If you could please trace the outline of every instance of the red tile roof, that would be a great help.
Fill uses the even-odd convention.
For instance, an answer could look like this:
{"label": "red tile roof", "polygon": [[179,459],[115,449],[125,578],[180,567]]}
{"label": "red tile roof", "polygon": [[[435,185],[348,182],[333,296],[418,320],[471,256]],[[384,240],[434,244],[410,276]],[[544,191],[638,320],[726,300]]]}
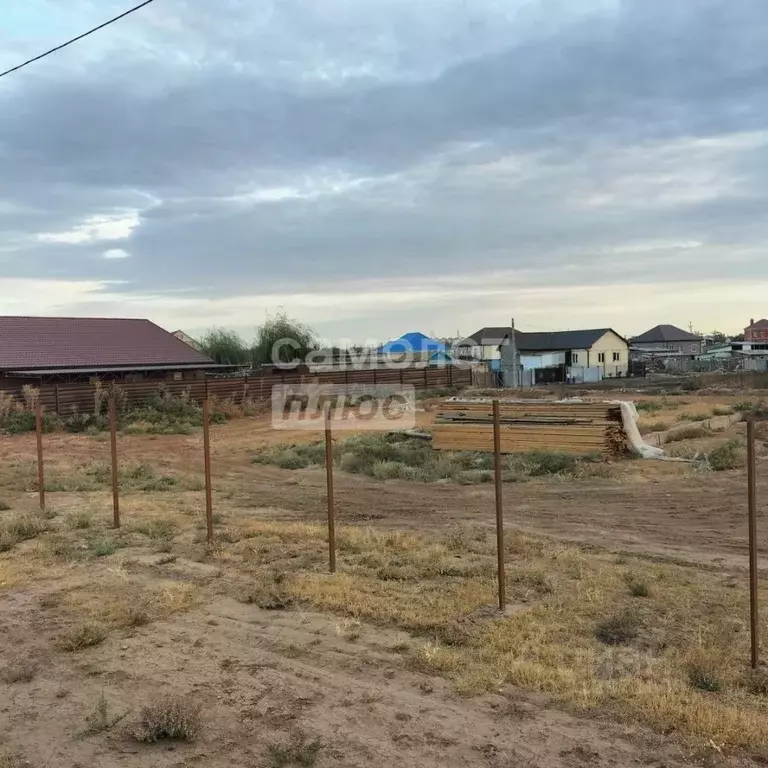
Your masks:
{"label": "red tile roof", "polygon": [[0,370],[24,370],[56,368],[140,366],[165,365],[209,365],[213,362],[205,355],[197,351],[150,321],[141,319],[35,317],[0,317]]}

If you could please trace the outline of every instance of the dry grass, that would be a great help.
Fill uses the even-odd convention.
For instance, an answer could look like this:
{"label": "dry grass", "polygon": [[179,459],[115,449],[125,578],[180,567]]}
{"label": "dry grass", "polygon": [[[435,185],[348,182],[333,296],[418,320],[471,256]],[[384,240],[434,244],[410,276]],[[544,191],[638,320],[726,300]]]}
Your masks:
{"label": "dry grass", "polygon": [[138,741],[152,743],[165,740],[173,740],[194,741],[202,730],[201,705],[191,700],[188,696],[168,695],[150,703],[143,708],[137,721],[130,726],[128,730],[129,735]]}
{"label": "dry grass", "polygon": [[6,684],[25,683],[29,682],[34,678],[37,671],[37,664],[28,659],[17,659],[11,661],[0,668],[0,680]]}
{"label": "dry grass", "polygon": [[295,766],[310,767],[315,765],[323,744],[319,738],[311,739],[302,731],[296,731],[288,741],[267,745],[266,762],[267,768],[285,768],[289,766]]}
{"label": "dry grass", "polygon": [[59,649],[64,651],[73,652],[81,650],[101,644],[107,638],[107,633],[104,627],[93,622],[84,622],[67,631],[59,636],[57,643]]}
{"label": "dry grass", "polygon": [[[747,590],[712,571],[631,556],[618,560],[611,555],[515,533],[507,534],[509,615],[496,612],[495,553],[493,538],[485,528],[456,528],[439,538],[398,531],[380,532],[343,525],[338,531],[338,574],[328,575],[326,533],[324,526],[264,522],[236,509],[226,514],[226,533],[210,551],[199,537],[200,499],[190,502],[180,492],[143,495],[135,506],[125,503],[126,528],[112,535],[121,545],[114,555],[96,558],[92,544],[107,539],[108,496],[68,509],[51,521],[33,515],[33,539],[0,555],[0,586],[54,584],[61,595],[59,609],[78,623],[58,640],[60,649],[74,651],[100,643],[110,631],[125,633],[148,622],[161,621],[227,593],[263,608],[289,609],[295,606],[333,614],[340,636],[355,641],[368,624],[396,628],[413,636],[399,647],[412,668],[446,677],[460,693],[467,695],[512,685],[543,694],[566,707],[641,723],[701,745],[711,742],[759,751],[768,743],[768,686],[764,677],[746,675],[749,644]],[[144,711],[131,733],[146,741],[194,735],[200,725],[166,701]],[[158,568],[154,549],[173,538],[174,562]],[[633,624],[615,645],[606,643],[626,624],[608,620],[633,616]],[[80,513],[90,519],[87,527],[70,524]],[[183,569],[193,561],[210,570]]]}

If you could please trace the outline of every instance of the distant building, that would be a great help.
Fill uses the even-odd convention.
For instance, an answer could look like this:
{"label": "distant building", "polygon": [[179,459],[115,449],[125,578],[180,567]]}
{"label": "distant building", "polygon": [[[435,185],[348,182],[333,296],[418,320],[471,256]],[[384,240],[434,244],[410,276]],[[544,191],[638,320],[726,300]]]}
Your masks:
{"label": "distant building", "polygon": [[673,355],[694,357],[702,353],[703,342],[701,337],[672,325],[659,325],[636,337],[629,340],[633,351],[644,352],[660,357]]}
{"label": "distant building", "polygon": [[419,332],[410,332],[381,346],[376,351],[380,358],[390,359],[399,361],[412,360],[417,361],[428,360],[437,352],[445,353],[446,349],[444,344],[439,341]]}
{"label": "distant building", "polygon": [[38,383],[49,381],[88,381],[92,379],[113,379],[138,380],[147,378],[179,380],[202,378],[207,370],[224,368],[147,319],[35,317],[0,317],[0,390],[4,380],[27,381]]}
{"label": "distant building", "polygon": [[750,325],[744,329],[744,339],[748,342],[759,342],[768,341],[768,319],[763,319],[756,321],[753,319],[750,320]]}
{"label": "distant building", "polygon": [[[629,343],[611,328],[551,332],[527,332],[515,331],[515,341],[522,370],[561,367],[567,371],[578,368],[599,368],[603,377],[621,377],[627,375],[629,364]],[[508,343],[512,333],[512,327],[485,327],[453,347],[454,354],[463,359],[473,359],[487,362],[492,370],[500,369],[501,345]]]}
{"label": "distant building", "polygon": [[201,351],[201,346],[198,341],[187,334],[182,330],[177,330],[173,332],[172,331],[172,335],[186,344],[197,351]]}

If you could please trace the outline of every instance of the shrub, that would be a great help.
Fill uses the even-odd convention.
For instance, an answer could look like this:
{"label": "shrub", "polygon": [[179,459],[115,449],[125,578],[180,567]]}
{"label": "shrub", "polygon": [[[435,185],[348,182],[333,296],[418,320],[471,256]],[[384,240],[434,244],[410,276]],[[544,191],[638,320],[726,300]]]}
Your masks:
{"label": "shrub", "polygon": [[86,718],[86,727],[76,735],[79,737],[85,737],[97,734],[109,730],[126,717],[126,713],[110,716],[109,711],[108,702],[102,693],[93,710]]}
{"label": "shrub", "polygon": [[676,442],[685,440],[702,438],[710,434],[710,431],[706,428],[702,426],[686,426],[676,429],[668,435],[667,440],[669,442]]}
{"label": "shrub", "polygon": [[91,546],[91,550],[95,557],[103,557],[110,556],[118,550],[119,546],[116,541],[107,539],[101,539],[93,542]]}
{"label": "shrub", "polygon": [[72,513],[68,516],[67,521],[69,527],[75,530],[83,530],[89,528],[92,523],[92,518],[89,512],[81,511],[80,512]]}
{"label": "shrub", "polygon": [[283,743],[267,745],[267,768],[282,768],[293,765],[309,767],[314,766],[323,745],[320,739],[309,740],[304,732],[300,731],[293,735],[289,741]]}
{"label": "shrub", "polygon": [[595,635],[598,640],[608,645],[619,645],[626,644],[637,637],[640,627],[640,623],[639,619],[635,613],[631,611],[625,611],[625,612],[608,617],[599,622],[595,630]]}
{"label": "shrub", "polygon": [[70,652],[73,652],[97,645],[104,641],[107,635],[106,630],[100,625],[93,622],[86,622],[77,626],[60,636],[57,643],[59,649]]}
{"label": "shrub", "polygon": [[724,471],[741,467],[744,463],[744,455],[738,440],[731,440],[716,447],[706,454],[705,458],[705,462],[708,468],[714,471]]}
{"label": "shrub", "polygon": [[23,683],[30,682],[34,677],[37,670],[37,665],[28,660],[12,661],[0,669],[0,680],[7,684]]}
{"label": "shrub", "polygon": [[727,406],[715,406],[712,410],[712,416],[726,416],[734,414],[734,408]]}
{"label": "shrub", "polygon": [[768,670],[763,667],[749,671],[746,681],[746,686],[751,694],[763,696],[768,696]]}
{"label": "shrub", "polygon": [[645,425],[641,425],[641,430],[643,433],[662,432],[669,430],[669,424],[665,422],[659,421],[655,421]]}
{"label": "shrub", "polygon": [[638,411],[652,413],[657,412],[663,409],[663,405],[657,402],[653,401],[640,401],[635,404]]}
{"label": "shrub", "polygon": [[202,709],[201,705],[192,701],[188,697],[172,694],[163,697],[145,706],[142,710],[138,719],[129,730],[130,735],[138,741],[152,743],[164,740],[178,740],[193,741],[200,733],[202,726],[200,714]]}
{"label": "shrub", "polygon": [[687,673],[689,684],[693,687],[703,691],[715,693],[720,691],[723,686],[722,680],[718,676],[717,671],[711,660],[707,658],[704,654],[696,654],[694,660],[689,663],[687,669]]}
{"label": "shrub", "polygon": [[632,577],[628,582],[628,588],[631,595],[635,597],[649,597],[651,593],[650,586],[644,581],[633,578]]}
{"label": "shrub", "polygon": [[7,511],[11,509],[11,506],[7,503],[1,500],[0,501],[0,511]]}
{"label": "shrub", "polygon": [[25,514],[7,516],[0,521],[0,552],[8,551],[21,542],[35,538],[41,533],[45,532],[48,528],[47,522],[43,517]]}

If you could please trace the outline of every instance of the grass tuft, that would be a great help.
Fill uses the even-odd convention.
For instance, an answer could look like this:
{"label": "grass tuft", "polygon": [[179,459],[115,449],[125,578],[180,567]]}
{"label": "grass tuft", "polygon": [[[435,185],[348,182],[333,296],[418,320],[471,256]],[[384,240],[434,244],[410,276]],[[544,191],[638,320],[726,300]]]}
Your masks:
{"label": "grass tuft", "polygon": [[201,704],[192,701],[187,697],[171,693],[143,707],[139,717],[129,730],[129,734],[136,740],[142,742],[153,743],[164,740],[173,740],[194,741],[202,730],[201,709]]}
{"label": "grass tuft", "polygon": [[640,627],[640,623],[639,619],[635,613],[631,611],[625,611],[625,612],[608,617],[599,622],[595,630],[595,635],[598,640],[607,645],[621,645],[628,644],[637,637]]}
{"label": "grass tuft", "polygon": [[266,757],[267,768],[284,768],[288,766],[295,766],[310,767],[315,765],[323,744],[321,740],[317,738],[310,740],[303,731],[298,731],[286,742],[271,744],[267,746]]}
{"label": "grass tuft", "polygon": [[124,713],[110,716],[108,703],[103,693],[96,704],[93,710],[86,718],[86,727],[77,733],[77,737],[82,738],[98,734],[110,730],[126,717],[127,713]]}
{"label": "grass tuft", "polygon": [[0,669],[0,680],[6,684],[25,683],[29,682],[34,678],[37,671],[37,665],[29,660],[12,661]]}
{"label": "grass tuft", "polygon": [[104,627],[94,622],[84,622],[58,637],[57,646],[62,651],[73,652],[81,650],[101,644],[107,638],[107,633]]}

